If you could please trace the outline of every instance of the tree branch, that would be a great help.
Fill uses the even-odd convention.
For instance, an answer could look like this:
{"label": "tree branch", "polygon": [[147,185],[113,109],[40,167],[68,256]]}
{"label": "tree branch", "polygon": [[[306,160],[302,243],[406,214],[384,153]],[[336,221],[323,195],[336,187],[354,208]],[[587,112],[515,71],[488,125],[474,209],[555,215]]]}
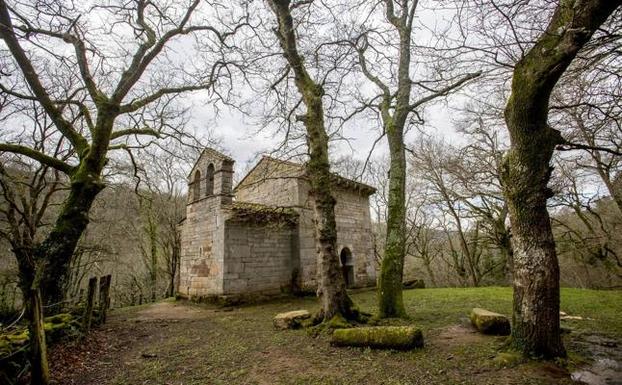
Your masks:
{"label": "tree branch", "polygon": [[23,155],[62,172],[70,176],[74,173],[75,167],[68,164],[56,158],[52,157],[28,147],[20,145],[0,143],[0,152],[8,152]]}
{"label": "tree branch", "polygon": [[157,100],[165,95],[174,94],[178,94],[184,92],[201,90],[205,90],[211,88],[215,82],[211,79],[210,82],[206,84],[202,85],[190,86],[179,87],[165,88],[161,89],[154,93],[141,99],[135,100],[131,102],[120,107],[120,113],[126,113],[133,112]]}
{"label": "tree branch", "polygon": [[622,152],[612,149],[604,147],[598,146],[593,146],[581,144],[563,140],[563,143],[559,144],[556,148],[557,150],[562,151],[582,150],[593,151],[599,151],[606,152],[610,154],[618,156],[622,156]]}
{"label": "tree branch", "polygon": [[445,96],[450,92],[455,89],[461,86],[470,80],[471,80],[480,76],[482,72],[478,71],[479,72],[471,73],[466,75],[456,82],[445,87],[424,97],[413,103],[409,106],[409,110],[413,110],[426,103],[438,97]]}
{"label": "tree branch", "polygon": [[88,143],[86,139],[75,130],[71,124],[62,116],[62,112],[56,107],[41,82],[30,60],[17,40],[7,5],[4,0],[0,0],[0,36],[4,41],[21,70],[27,82],[37,99],[60,131],[72,144],[80,155],[88,147]]}
{"label": "tree branch", "polygon": [[155,130],[147,128],[139,129],[135,128],[133,129],[127,129],[116,131],[111,134],[110,139],[113,140],[119,138],[123,136],[132,135],[148,135],[153,136],[157,138],[161,138],[161,133]]}

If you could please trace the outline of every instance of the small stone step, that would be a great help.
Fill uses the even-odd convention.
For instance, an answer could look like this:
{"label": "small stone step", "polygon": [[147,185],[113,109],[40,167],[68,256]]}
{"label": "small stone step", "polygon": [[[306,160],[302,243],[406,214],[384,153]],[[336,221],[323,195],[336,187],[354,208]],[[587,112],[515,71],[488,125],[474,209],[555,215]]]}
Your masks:
{"label": "small stone step", "polygon": [[498,335],[509,335],[511,330],[509,321],[507,317],[501,314],[493,312],[480,308],[475,308],[471,310],[470,319],[473,326],[479,331],[485,334]]}
{"label": "small stone step", "polygon": [[295,329],[301,327],[301,323],[302,321],[311,317],[311,314],[306,310],[298,310],[277,314],[274,318],[273,323],[275,328],[279,330],[291,329]]}

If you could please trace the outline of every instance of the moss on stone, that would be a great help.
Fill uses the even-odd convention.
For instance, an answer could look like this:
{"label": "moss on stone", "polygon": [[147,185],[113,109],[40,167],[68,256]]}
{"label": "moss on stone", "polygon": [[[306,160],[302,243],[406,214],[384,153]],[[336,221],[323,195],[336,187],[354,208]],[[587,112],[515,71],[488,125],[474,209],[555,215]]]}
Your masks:
{"label": "moss on stone", "polygon": [[329,329],[337,329],[350,328],[352,325],[340,314],[338,314],[334,316],[329,320],[325,322],[325,326]]}
{"label": "moss on stone", "polygon": [[22,331],[15,333],[6,335],[5,337],[8,342],[13,345],[23,345],[27,343],[29,336],[28,330],[22,330]]}
{"label": "moss on stone", "polygon": [[45,323],[58,324],[69,323],[73,320],[73,316],[71,314],[67,313],[61,313],[49,317],[45,317],[44,320]]}
{"label": "moss on stone", "polygon": [[338,346],[368,347],[378,349],[384,349],[407,350],[423,347],[424,342],[422,333],[420,329],[410,326],[390,326],[386,327],[368,327],[343,329],[335,330],[332,336],[331,344]]}
{"label": "moss on stone", "polygon": [[524,359],[521,353],[512,351],[513,352],[502,352],[497,355],[493,360],[496,365],[500,367],[510,367],[515,366],[523,362]]}
{"label": "moss on stone", "polygon": [[478,330],[485,334],[498,335],[509,335],[511,330],[508,318],[503,315],[479,308],[474,308],[470,314],[470,319],[473,326]]}

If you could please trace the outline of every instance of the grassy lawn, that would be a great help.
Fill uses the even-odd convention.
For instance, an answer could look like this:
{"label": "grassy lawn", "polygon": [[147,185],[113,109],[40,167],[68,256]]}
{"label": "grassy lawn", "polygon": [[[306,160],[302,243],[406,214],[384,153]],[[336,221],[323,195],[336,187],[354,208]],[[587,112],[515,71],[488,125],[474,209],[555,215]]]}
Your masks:
{"label": "grassy lawn", "polygon": [[[317,310],[315,298],[289,299],[232,309],[221,309],[209,306],[167,302],[113,312],[109,325],[93,334],[100,351],[76,368],[59,360],[56,366],[72,368],[59,371],[59,382],[66,384],[161,384],[173,385],[224,384],[371,384],[571,384],[567,371],[551,363],[530,362],[506,368],[500,367],[492,360],[504,343],[504,337],[484,336],[473,332],[465,320],[471,307],[482,307],[509,315],[511,310],[511,288],[490,287],[470,289],[416,289],[403,292],[411,323],[422,327],[426,348],[409,352],[381,351],[353,348],[337,348],[330,346],[327,336],[312,338],[303,330],[277,331],[272,328],[272,317],[279,312],[300,309]],[[617,317],[622,311],[622,292],[562,289],[562,310],[569,314],[592,319],[577,321],[562,321],[574,331],[565,337],[569,347],[584,334],[592,333],[622,338],[622,327]],[[375,291],[353,292],[353,299],[363,310],[375,312]],[[577,354],[572,353],[569,366],[576,362]]]}
{"label": "grassy lawn", "polygon": [[[512,312],[512,289],[508,287],[484,287],[480,288],[449,288],[404,290],[404,299],[407,310],[415,323],[424,329],[429,329],[445,326],[456,322],[461,317],[465,317],[473,307],[480,307],[511,316]],[[569,288],[561,288],[561,310],[570,315],[582,316],[584,320],[563,320],[561,325],[580,331],[591,332],[622,338],[622,323],[619,318],[622,313],[622,291],[605,291]],[[375,311],[375,291],[355,294],[354,298],[361,308],[371,312]]]}

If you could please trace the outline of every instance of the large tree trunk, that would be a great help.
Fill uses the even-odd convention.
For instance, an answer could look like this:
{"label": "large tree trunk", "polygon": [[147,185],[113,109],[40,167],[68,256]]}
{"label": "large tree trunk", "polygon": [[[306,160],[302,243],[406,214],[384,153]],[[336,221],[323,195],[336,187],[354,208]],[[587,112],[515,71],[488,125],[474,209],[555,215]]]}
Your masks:
{"label": "large tree trunk", "polygon": [[403,140],[403,127],[393,127],[386,129],[389,144],[390,156],[389,191],[386,240],[378,284],[379,318],[402,317],[406,315],[403,302],[402,287],[404,259],[406,250],[405,246],[406,222],[405,196],[406,164],[405,152]]}
{"label": "large tree trunk", "polygon": [[579,50],[620,3],[620,1],[602,0],[561,0],[545,32],[538,40],[535,45],[516,65],[512,85],[512,92],[505,110],[505,119],[510,135],[511,147],[504,160],[500,174],[512,224],[512,240],[514,248],[514,273],[513,278],[514,296],[512,338],[513,345],[525,354],[550,358],[566,355],[560,335],[559,312],[559,269],[551,226],[546,204],[552,192],[547,186],[552,170],[549,164],[556,144],[564,143],[560,133],[548,126],[548,107],[551,91]]}
{"label": "large tree trunk", "polygon": [[[318,252],[318,292],[321,302],[324,320],[330,319],[339,313],[347,318],[356,318],[352,311],[353,304],[346,292],[346,288],[342,273],[339,267],[339,259],[336,248],[337,235],[334,209],[336,201],[332,195],[331,177],[328,158],[328,137],[323,128],[321,115],[319,120],[314,120],[306,123],[309,136],[310,159],[307,165],[307,171],[311,186],[316,224],[315,229]],[[321,97],[318,97],[318,105],[312,109],[321,112]]]}
{"label": "large tree trunk", "polygon": [[285,57],[294,73],[296,86],[306,107],[306,114],[297,118],[304,123],[308,135],[309,159],[306,170],[311,186],[311,194],[314,201],[315,229],[318,254],[318,293],[322,307],[321,314],[324,320],[329,320],[335,316],[340,315],[348,319],[355,319],[358,315],[347,293],[345,284],[339,264],[339,259],[336,249],[337,234],[334,208],[335,200],[332,194],[333,189],[328,154],[328,136],[325,129],[322,98],[324,94],[322,87],[311,78],[297,49],[296,37],[290,8],[291,0],[270,0],[270,5],[278,20],[278,26],[277,35]]}
{"label": "large tree trunk", "polygon": [[43,242],[35,250],[35,260],[46,261],[45,270],[41,280],[40,289],[46,305],[56,305],[63,301],[70,277],[70,264],[77,244],[89,222],[88,214],[95,199],[104,186],[98,177],[99,173],[86,172],[78,173],[72,178],[69,196],[65,201],[53,229]]}

